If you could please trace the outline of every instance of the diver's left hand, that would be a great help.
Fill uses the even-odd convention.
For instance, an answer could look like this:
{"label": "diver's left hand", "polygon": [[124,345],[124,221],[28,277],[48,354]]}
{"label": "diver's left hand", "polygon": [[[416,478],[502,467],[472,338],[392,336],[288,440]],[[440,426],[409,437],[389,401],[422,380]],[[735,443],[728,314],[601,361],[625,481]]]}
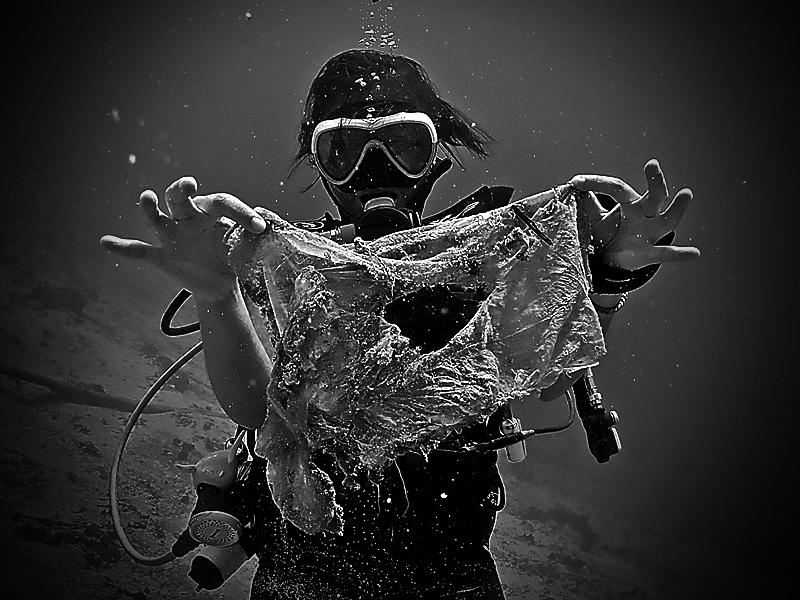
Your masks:
{"label": "diver's left hand", "polygon": [[641,195],[627,183],[618,178],[598,175],[579,175],[570,180],[570,185],[581,191],[602,193],[613,197],[619,204],[610,211],[603,208],[593,193],[587,195],[586,206],[592,226],[593,236],[599,243],[603,263],[615,267],[631,270],[655,263],[684,261],[696,258],[701,254],[697,248],[686,246],[655,246],[656,241],[676,228],[693,196],[688,188],[681,189],[670,201],[666,182],[658,162],[654,159],[647,162],[644,169],[649,189]]}

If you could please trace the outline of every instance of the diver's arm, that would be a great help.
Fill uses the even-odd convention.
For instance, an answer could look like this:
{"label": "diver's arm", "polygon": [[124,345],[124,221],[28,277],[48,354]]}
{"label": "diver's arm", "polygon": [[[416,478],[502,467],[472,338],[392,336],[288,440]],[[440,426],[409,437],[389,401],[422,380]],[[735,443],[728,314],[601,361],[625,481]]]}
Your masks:
{"label": "diver's arm", "polygon": [[238,424],[251,429],[259,428],[266,416],[266,388],[270,378],[270,360],[256,333],[237,284],[223,298],[215,300],[196,300],[196,306],[200,322],[207,373],[218,402],[227,415]]}
{"label": "diver's arm", "polygon": [[[631,270],[663,262],[680,262],[697,258],[700,253],[698,248],[656,244],[668,233],[677,227],[693,197],[692,192],[686,187],[670,198],[665,178],[658,161],[653,159],[646,163],[644,170],[648,188],[642,195],[624,181],[615,177],[592,175],[578,175],[569,182],[575,188],[588,193],[582,197],[583,205],[592,227],[593,242],[603,264],[620,269]],[[607,333],[616,311],[605,310],[620,306],[623,296],[619,294],[591,294],[591,301],[599,308],[598,315],[603,335]],[[542,400],[554,399],[583,373],[578,372],[569,377],[564,377],[542,393]],[[619,204],[612,210],[605,209],[593,193],[602,193],[610,196]]]}
{"label": "diver's arm", "polygon": [[232,222],[253,233],[262,233],[267,225],[255,211],[240,200],[228,194],[195,195],[198,189],[197,183],[192,177],[184,177],[173,183],[164,194],[165,213],[160,209],[158,196],[150,190],[141,193],[139,202],[143,223],[157,236],[158,244],[104,235],[100,245],[114,254],[151,265],[169,276],[193,294],[198,310],[209,378],[221,406],[234,421],[248,428],[256,428],[263,422],[266,412],[265,388],[270,376],[270,361],[258,338],[239,290],[236,276],[227,262],[227,248],[225,237]]}
{"label": "diver's arm", "polygon": [[[614,177],[591,175],[578,175],[569,184],[582,191],[608,194],[619,203],[614,210],[606,210],[592,193],[584,195],[584,207],[592,225],[592,235],[603,263],[617,268],[630,270],[661,262],[679,262],[697,258],[700,254],[697,248],[656,244],[663,236],[677,227],[692,198],[691,190],[681,189],[671,200],[663,173],[658,162],[652,159],[644,166],[649,189],[644,194],[640,194],[624,181]],[[622,294],[592,294],[591,300],[598,309],[599,322],[604,335],[607,333],[616,311],[612,310],[623,302]],[[540,399],[547,401],[560,397],[584,372],[578,371],[561,377],[550,387],[542,391]]]}

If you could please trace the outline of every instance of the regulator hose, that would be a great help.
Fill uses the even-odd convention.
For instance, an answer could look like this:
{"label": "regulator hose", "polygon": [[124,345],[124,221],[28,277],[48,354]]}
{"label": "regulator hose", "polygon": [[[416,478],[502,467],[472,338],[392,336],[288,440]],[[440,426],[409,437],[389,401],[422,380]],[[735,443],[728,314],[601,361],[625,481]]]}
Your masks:
{"label": "regulator hose", "polygon": [[[115,530],[125,551],[138,563],[150,566],[159,566],[170,562],[176,558],[171,551],[156,557],[146,556],[137,551],[130,542],[125,532],[120,518],[117,494],[117,482],[119,466],[127,443],[138,419],[152,399],[169,379],[175,373],[180,369],[202,350],[202,342],[198,342],[168,368],[153,384],[142,398],[129,417],[113,458],[110,479],[110,509]],[[165,334],[173,336],[191,333],[199,330],[199,323],[177,327],[172,327],[171,320],[191,293],[184,289],[174,299],[165,312],[161,322],[161,329]]]}

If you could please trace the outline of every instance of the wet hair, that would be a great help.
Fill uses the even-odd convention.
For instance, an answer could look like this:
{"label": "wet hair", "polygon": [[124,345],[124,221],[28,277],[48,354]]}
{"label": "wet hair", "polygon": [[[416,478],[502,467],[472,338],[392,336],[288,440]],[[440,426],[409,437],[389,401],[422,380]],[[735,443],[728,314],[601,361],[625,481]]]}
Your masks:
{"label": "wet hair", "polygon": [[352,49],[336,55],[326,63],[312,82],[306,101],[298,135],[299,149],[296,158],[296,165],[310,157],[312,133],[317,124],[323,120],[343,117],[356,118],[385,115],[401,111],[426,113],[432,120],[443,148],[460,164],[453,151],[454,147],[462,147],[481,158],[488,155],[487,144],[494,139],[459,110],[443,99],[422,66],[417,62],[405,56],[367,49]]}

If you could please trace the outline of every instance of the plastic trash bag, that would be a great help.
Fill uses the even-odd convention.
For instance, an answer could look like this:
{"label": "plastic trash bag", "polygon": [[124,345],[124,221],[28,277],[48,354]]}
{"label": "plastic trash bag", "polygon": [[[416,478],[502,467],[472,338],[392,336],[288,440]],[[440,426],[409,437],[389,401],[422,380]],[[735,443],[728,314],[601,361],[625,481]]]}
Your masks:
{"label": "plastic trash bag", "polygon": [[[575,192],[565,186],[491,211],[392,234],[374,241],[342,245],[288,223],[270,211],[258,209],[268,224],[262,235],[234,230],[229,238],[230,260],[257,309],[256,318],[267,331],[273,348],[274,367],[267,393],[269,414],[259,434],[258,451],[272,463],[272,495],[284,516],[308,533],[342,530],[341,513],[330,478],[311,462],[311,452],[322,450],[334,456],[346,479],[364,470],[375,480],[395,457],[410,450],[430,452],[452,431],[485,419],[503,402],[537,396],[561,375],[594,364],[605,351],[599,321],[589,299],[590,282],[587,265],[588,225],[579,222]],[[383,308],[393,300],[423,288],[442,284],[482,288],[488,295],[468,324],[441,349],[424,354],[411,346],[397,326],[382,319]]]}

